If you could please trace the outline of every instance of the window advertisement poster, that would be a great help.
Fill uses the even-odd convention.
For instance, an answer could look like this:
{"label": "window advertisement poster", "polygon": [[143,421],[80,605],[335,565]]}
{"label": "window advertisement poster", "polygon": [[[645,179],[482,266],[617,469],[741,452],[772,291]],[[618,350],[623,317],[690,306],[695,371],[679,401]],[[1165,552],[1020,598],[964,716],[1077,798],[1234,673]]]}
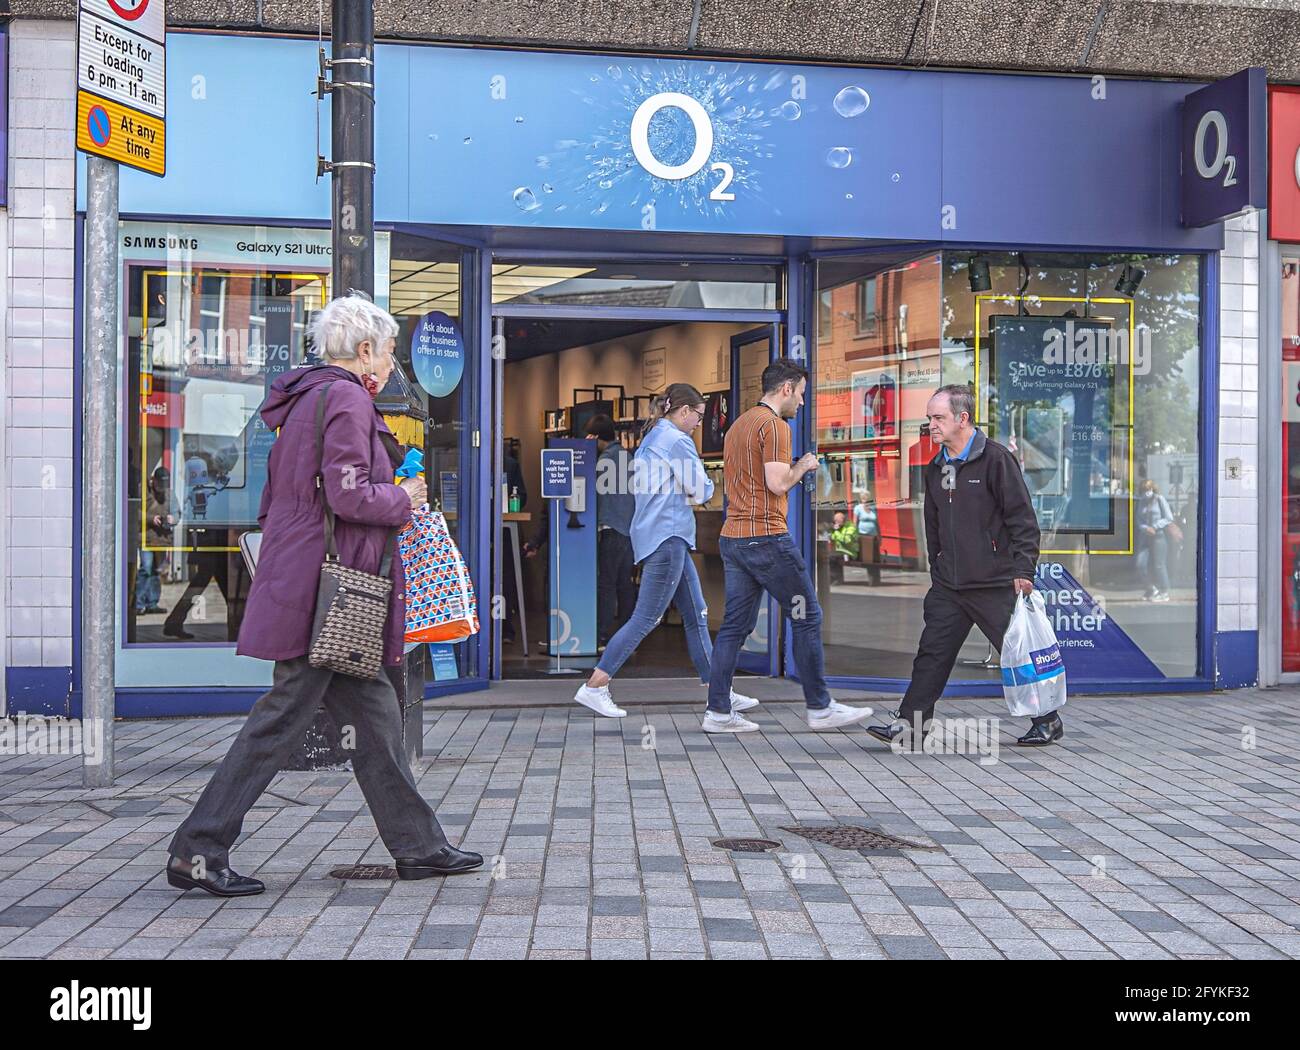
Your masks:
{"label": "window advertisement poster", "polygon": [[1117,458],[1114,437],[1117,397],[1117,364],[1108,352],[1115,334],[1110,321],[1038,316],[996,316],[990,319],[994,382],[989,399],[992,437],[1008,446],[1020,463],[1044,533],[1113,533],[1112,475]]}
{"label": "window advertisement poster", "polygon": [[[593,439],[551,438],[543,454],[542,496],[549,501],[551,548],[549,563],[551,609],[549,643],[549,656],[595,656],[597,651],[596,587],[597,525],[596,500],[596,447]],[[557,451],[571,451],[572,463],[568,479],[553,475],[547,457],[553,457]]]}
{"label": "window advertisement poster", "polygon": [[852,436],[854,441],[892,439],[898,438],[898,383],[894,368],[854,372],[851,378],[850,401]]}
{"label": "window advertisement poster", "polygon": [[[327,301],[331,248],[329,230],[130,222],[122,225],[120,248],[127,276],[122,292],[129,364],[128,392],[136,411],[126,413],[129,451],[124,468],[140,520],[141,550],[234,550],[233,531],[255,528],[274,438],[258,412],[276,379],[289,370],[317,363],[306,334],[313,314]],[[389,237],[377,238],[377,288],[387,291]]]}

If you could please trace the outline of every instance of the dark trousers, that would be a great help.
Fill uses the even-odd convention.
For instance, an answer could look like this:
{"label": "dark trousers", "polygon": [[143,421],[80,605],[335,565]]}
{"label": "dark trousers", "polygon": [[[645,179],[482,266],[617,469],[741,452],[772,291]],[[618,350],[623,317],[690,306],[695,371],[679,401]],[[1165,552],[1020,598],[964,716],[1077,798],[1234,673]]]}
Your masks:
{"label": "dark trousers", "polygon": [[605,645],[631,616],[637,601],[636,587],[633,581],[634,559],[631,538],[612,528],[599,530],[597,560],[597,602],[598,642]]}
{"label": "dark trousers", "polygon": [[[1017,598],[1014,586],[973,588],[957,591],[933,582],[924,600],[924,627],[913,667],[912,677],[899,709],[899,717],[911,723],[919,713],[923,722],[933,717],[935,705],[942,693],[972,626],[978,626],[995,648],[1000,650]],[[1052,720],[1058,716],[1054,713],[1032,719],[1035,724]]]}
{"label": "dark trousers", "polygon": [[[750,538],[720,537],[719,546],[725,572],[725,619],[714,641],[707,709],[720,714],[729,713],[731,688],[740,648],[756,626],[764,591],[776,600],[790,622],[794,656],[807,708],[821,710],[832,702],[825,681],[823,645],[821,639],[822,609],[803,558],[788,534]],[[777,631],[770,632],[772,644],[776,644]]]}
{"label": "dark trousers", "polygon": [[190,578],[186,589],[163,623],[166,630],[173,631],[183,627],[192,607],[214,579],[227,604],[226,622],[228,637],[232,640],[237,639],[239,619],[233,606],[236,600],[230,586],[230,560],[224,552],[194,551],[187,554]]}
{"label": "dark trousers", "polygon": [[376,679],[363,680],[309,666],[306,656],[275,662],[274,685],[254,705],[242,729],[187,818],[176,831],[169,848],[170,854],[192,864],[201,855],[211,870],[227,866],[229,851],[240,833],[245,816],[303,739],[323,702],[347,741],[350,734],[355,745],[350,755],[355,774],[385,846],[394,857],[425,858],[448,843],[433,811],[419,792],[402,749],[399,707],[391,681],[383,671]]}

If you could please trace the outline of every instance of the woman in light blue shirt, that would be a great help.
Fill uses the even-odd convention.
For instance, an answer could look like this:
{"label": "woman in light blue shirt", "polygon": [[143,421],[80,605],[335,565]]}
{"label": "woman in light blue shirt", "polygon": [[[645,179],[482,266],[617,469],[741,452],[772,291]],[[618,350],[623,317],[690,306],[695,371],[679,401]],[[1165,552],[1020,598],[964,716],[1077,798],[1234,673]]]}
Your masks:
{"label": "woman in light blue shirt", "polygon": [[[712,647],[707,627],[707,609],[690,551],[695,549],[696,525],[693,505],[707,503],[715,487],[704,468],[690,434],[701,424],[705,411],[705,399],[692,385],[677,383],[652,400],[650,417],[633,461],[632,480],[636,502],[631,528],[634,559],[642,565],[641,583],[634,614],[610,640],[589,680],[576,693],[575,701],[606,717],[622,717],[627,713],[613,703],[608,684],[646,636],[657,626],[671,602],[679,609],[685,630],[688,650],[703,684],[709,682]],[[757,707],[758,701],[733,692],[730,699],[733,712]]]}

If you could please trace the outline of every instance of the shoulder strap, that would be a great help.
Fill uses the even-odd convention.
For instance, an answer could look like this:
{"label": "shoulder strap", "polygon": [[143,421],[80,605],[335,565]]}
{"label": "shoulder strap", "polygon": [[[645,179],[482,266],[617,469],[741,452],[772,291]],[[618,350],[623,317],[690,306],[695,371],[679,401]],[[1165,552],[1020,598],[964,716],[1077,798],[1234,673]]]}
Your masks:
{"label": "shoulder strap", "polygon": [[[326,402],[332,383],[325,386],[317,404],[315,420],[315,432],[317,459],[316,483],[324,508],[324,525],[326,541],[326,555],[328,559],[337,561],[338,557],[335,539],[335,516],[329,504],[323,473],[323,433]],[[378,575],[385,577],[389,577],[398,529],[388,529],[388,535]]]}
{"label": "shoulder strap", "polygon": [[326,543],[326,559],[337,561],[338,557],[334,534],[335,528],[334,515],[329,503],[323,476],[323,437],[325,408],[329,390],[332,384],[325,386],[318,401],[315,418],[315,435],[317,458],[316,484],[324,509],[324,524]]}

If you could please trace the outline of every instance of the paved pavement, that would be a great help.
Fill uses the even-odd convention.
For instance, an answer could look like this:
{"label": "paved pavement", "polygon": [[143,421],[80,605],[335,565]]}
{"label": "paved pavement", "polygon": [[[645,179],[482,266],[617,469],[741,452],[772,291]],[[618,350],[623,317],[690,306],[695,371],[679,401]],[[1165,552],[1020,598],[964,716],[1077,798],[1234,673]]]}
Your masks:
{"label": "paved pavement", "polygon": [[[1068,706],[1065,746],[1027,752],[1010,745],[1023,728],[1008,720],[972,754],[894,755],[858,730],[810,734],[797,703],[768,701],[756,715],[765,733],[724,739],[701,734],[699,704],[638,704],[631,688],[619,693],[630,715],[619,723],[566,707],[503,707],[461,697],[462,708],[429,707],[418,777],[453,839],[494,859],[485,872],[442,881],[341,883],[327,874],[335,866],[388,860],[349,772],[282,773],[250,815],[234,857],[237,869],[267,881],[266,895],[225,902],[169,889],[161,874],[168,838],[242,724],[235,718],[119,722],[116,788],[83,791],[78,757],[0,756],[0,957],[99,958],[1143,958],[1300,958],[1300,689],[1152,698],[1079,698]],[[818,844],[782,829],[796,823],[869,826],[931,848],[865,854]],[[710,844],[718,836],[763,836],[783,843],[775,854],[731,854]],[[994,719],[1003,708],[997,700],[946,701],[950,718]],[[790,696],[788,683],[761,683],[764,697]],[[672,683],[649,684],[660,701],[671,698]]]}

